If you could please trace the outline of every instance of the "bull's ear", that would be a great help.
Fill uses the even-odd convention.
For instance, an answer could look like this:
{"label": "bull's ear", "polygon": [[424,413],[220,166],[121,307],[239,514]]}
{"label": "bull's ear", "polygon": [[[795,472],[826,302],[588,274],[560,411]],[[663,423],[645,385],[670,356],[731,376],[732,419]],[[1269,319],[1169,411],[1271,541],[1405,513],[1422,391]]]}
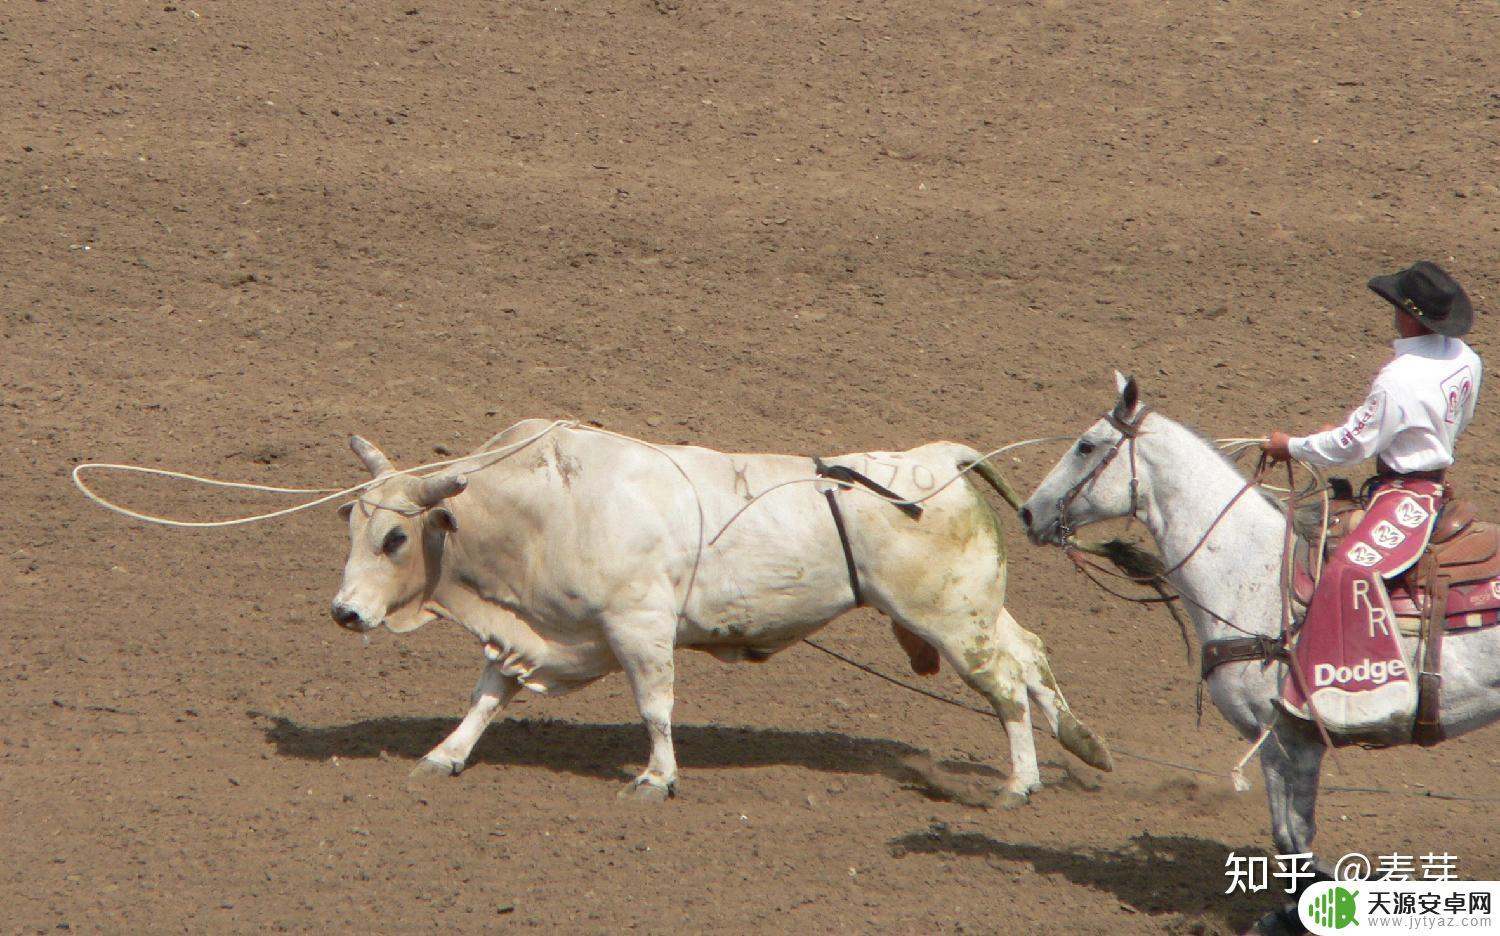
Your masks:
{"label": "bull's ear", "polygon": [[466,489],[468,481],[465,476],[454,473],[447,473],[420,479],[414,498],[417,505],[424,508],[431,507],[445,499],[461,492]]}
{"label": "bull's ear", "polygon": [[1116,371],[1115,375],[1119,396],[1113,413],[1116,418],[1125,421],[1129,421],[1135,413],[1139,402],[1139,390],[1137,380],[1132,376],[1128,376]]}
{"label": "bull's ear", "polygon": [[337,513],[341,520],[348,521],[356,502],[352,501],[343,504],[337,509]]}
{"label": "bull's ear", "polygon": [[458,527],[456,519],[451,511],[444,507],[433,508],[428,513],[431,522],[438,528],[450,533],[456,531]]}

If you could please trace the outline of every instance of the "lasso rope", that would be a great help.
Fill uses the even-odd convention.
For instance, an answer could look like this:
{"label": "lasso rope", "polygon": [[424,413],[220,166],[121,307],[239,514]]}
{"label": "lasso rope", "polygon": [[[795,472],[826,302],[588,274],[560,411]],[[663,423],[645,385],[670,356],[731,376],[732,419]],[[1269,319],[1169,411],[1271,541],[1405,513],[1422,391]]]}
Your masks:
{"label": "lasso rope", "polygon": [[[859,670],[894,685],[945,704],[991,718],[999,718],[992,709],[985,709],[924,688],[890,675],[845,655],[809,638],[802,641],[817,650]],[[1381,794],[1483,803],[1500,802],[1500,797],[1479,797],[1428,790],[1422,793],[1366,786],[1320,785],[1324,792],[1334,793]],[[1135,752],[1110,744],[1109,752],[1128,758],[1199,775],[1222,779],[1223,773]],[[1248,754],[1236,768],[1237,773],[1249,759]],[[1042,728],[1033,725],[1033,732],[1046,735]],[[1240,781],[1245,782],[1240,772]]]}
{"label": "lasso rope", "polygon": [[[981,464],[1000,454],[1023,446],[1069,440],[1070,436],[1053,436],[1025,440],[1008,444],[983,455],[967,466],[961,469],[944,483],[920,498],[910,499],[885,495],[861,485],[856,487],[841,485],[844,489],[858,491],[891,503],[906,505],[919,505],[934,497],[969,472],[974,470]],[[822,482],[832,484],[840,483],[821,476],[785,480],[766,488],[737,510],[708,542],[708,546],[713,546],[734,522],[753,505],[775,490],[795,484]]]}
{"label": "lasso rope", "polygon": [[[111,511],[145,522],[175,528],[225,528],[280,518],[324,504],[337,499],[354,495],[388,479],[383,476],[341,489],[280,487],[242,482],[231,482],[162,469],[126,464],[102,463],[85,463],[74,467],[71,476],[74,484],[86,498]],[[187,521],[139,512],[106,499],[91,489],[82,479],[83,474],[92,471],[111,471],[171,478],[217,487],[276,494],[320,494],[324,496],[284,509],[258,514],[214,521]],[[497,454],[498,458],[473,470],[489,466],[515,453],[560,426],[575,426],[571,420],[557,420],[540,432],[520,442],[396,471],[395,474],[411,474]]]}

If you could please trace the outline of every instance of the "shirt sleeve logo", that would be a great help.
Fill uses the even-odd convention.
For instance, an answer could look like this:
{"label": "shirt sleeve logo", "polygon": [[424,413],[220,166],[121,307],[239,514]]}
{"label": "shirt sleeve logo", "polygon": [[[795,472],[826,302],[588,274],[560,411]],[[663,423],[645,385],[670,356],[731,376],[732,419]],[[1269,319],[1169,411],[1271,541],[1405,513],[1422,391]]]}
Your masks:
{"label": "shirt sleeve logo", "polygon": [[1456,423],[1473,393],[1473,375],[1471,369],[1466,365],[1443,381],[1441,386],[1446,403],[1445,422],[1451,424]]}
{"label": "shirt sleeve logo", "polygon": [[1352,446],[1356,438],[1377,415],[1380,405],[1378,400],[1372,397],[1352,416],[1350,420],[1338,433],[1337,442],[1341,448],[1348,448]]}

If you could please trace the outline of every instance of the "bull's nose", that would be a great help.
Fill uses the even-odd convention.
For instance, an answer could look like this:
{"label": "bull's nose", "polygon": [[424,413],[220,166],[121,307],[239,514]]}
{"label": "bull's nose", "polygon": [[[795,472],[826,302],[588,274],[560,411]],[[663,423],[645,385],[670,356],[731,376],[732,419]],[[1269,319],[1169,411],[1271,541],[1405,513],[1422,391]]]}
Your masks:
{"label": "bull's nose", "polygon": [[1033,524],[1033,515],[1029,507],[1023,507],[1019,511],[1019,518],[1029,532]]}
{"label": "bull's nose", "polygon": [[360,615],[354,608],[336,601],[331,605],[330,612],[333,618],[340,626],[350,629],[357,629],[360,622]]}

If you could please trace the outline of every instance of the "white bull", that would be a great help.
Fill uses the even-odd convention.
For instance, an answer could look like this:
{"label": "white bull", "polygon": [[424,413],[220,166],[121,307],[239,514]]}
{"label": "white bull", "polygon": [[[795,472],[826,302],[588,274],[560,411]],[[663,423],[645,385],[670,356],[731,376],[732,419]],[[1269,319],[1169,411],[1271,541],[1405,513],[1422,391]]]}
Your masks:
{"label": "white bull", "polygon": [[[858,605],[848,563],[852,561],[863,601],[890,616],[917,670],[935,672],[938,652],[1000,715],[1010,743],[1011,773],[1003,797],[1014,805],[1040,786],[1027,697],[1036,701],[1059,742],[1090,765],[1110,769],[1107,748],[1067,709],[1039,640],[1004,611],[1006,564],[1001,530],[992,507],[965,478],[936,492],[916,519],[861,487],[822,482],[783,485],[737,516],[755,495],[783,482],[813,475],[813,458],[763,454],[728,454],[697,447],[654,445],[583,427],[532,420],[519,423],[443,473],[421,479],[397,472],[377,448],[355,436],[351,444],[377,480],[346,511],[352,546],[331,614],[346,629],[407,632],[439,618],[458,622],[482,640],[487,660],[463,722],[412,772],[458,774],[487,724],[522,687],[544,694],[570,690],[623,669],[652,742],[649,764],[621,795],[660,800],[674,792],[677,770],[671,737],[675,648],[701,649],[723,660],[763,660]],[[827,460],[864,473],[904,497],[921,498],[970,465],[1014,505],[1019,499],[973,448],[935,442],[906,452],[858,454]],[[824,490],[835,489],[847,534],[849,561]]]}

